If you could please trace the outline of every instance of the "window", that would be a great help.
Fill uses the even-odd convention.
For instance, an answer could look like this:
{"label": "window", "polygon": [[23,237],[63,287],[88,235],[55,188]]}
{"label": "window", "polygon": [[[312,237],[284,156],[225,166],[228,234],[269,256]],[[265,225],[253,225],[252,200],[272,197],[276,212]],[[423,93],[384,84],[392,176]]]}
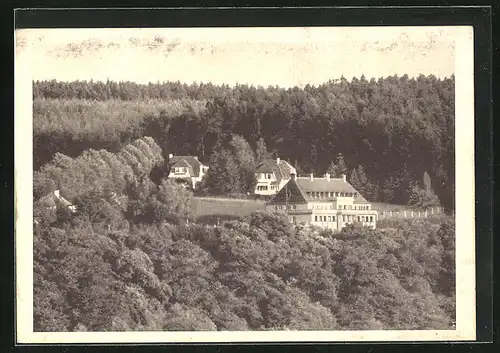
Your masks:
{"label": "window", "polygon": [[336,217],[334,216],[332,216],[332,221],[335,222],[336,221]]}
{"label": "window", "polygon": [[328,216],[328,220],[330,223],[331,219],[331,216]]}
{"label": "window", "polygon": [[318,219],[318,216],[315,216],[315,220],[317,223]]}
{"label": "window", "polygon": [[346,220],[346,216],[344,214],[342,217],[343,222],[347,221]]}
{"label": "window", "polygon": [[343,205],[343,209],[346,210],[347,209],[347,205]]}
{"label": "window", "polygon": [[348,205],[348,209],[351,210],[352,209],[352,205]]}
{"label": "window", "polygon": [[370,216],[370,222],[373,222],[373,216]]}
{"label": "window", "polygon": [[358,218],[358,222],[362,221],[361,220],[361,217],[360,216],[356,217]]}

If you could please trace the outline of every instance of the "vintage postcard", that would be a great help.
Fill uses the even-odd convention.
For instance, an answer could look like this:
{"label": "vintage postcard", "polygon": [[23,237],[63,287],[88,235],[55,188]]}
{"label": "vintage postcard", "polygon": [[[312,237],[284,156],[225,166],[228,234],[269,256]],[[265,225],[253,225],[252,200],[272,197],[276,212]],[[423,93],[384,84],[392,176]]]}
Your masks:
{"label": "vintage postcard", "polygon": [[414,27],[319,27],[263,28],[25,29],[16,31],[15,74],[15,156],[17,339],[19,343],[264,342],[433,341],[475,340],[474,128],[473,29],[466,26]]}

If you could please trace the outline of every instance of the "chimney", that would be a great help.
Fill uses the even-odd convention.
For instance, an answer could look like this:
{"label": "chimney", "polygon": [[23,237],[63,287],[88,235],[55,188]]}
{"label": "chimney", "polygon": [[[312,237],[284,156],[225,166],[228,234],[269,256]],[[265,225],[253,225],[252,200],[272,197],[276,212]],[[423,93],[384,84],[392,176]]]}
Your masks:
{"label": "chimney", "polygon": [[58,198],[60,198],[60,190],[55,190],[54,193],[54,195]]}
{"label": "chimney", "polygon": [[296,174],[295,173],[291,173],[290,175],[290,179],[295,181],[296,179]]}
{"label": "chimney", "polygon": [[276,157],[276,164],[280,164],[280,160],[282,160],[278,157],[277,159]]}
{"label": "chimney", "polygon": [[330,174],[328,173],[325,174],[325,178],[329,183],[330,179]]}
{"label": "chimney", "polygon": [[345,174],[341,174],[341,178],[345,183],[346,181],[346,175]]}
{"label": "chimney", "polygon": [[168,158],[169,156],[169,159],[171,159],[173,158],[173,154],[169,154]]}
{"label": "chimney", "polygon": [[313,173],[310,173],[310,180],[313,181],[314,180],[314,176]]}

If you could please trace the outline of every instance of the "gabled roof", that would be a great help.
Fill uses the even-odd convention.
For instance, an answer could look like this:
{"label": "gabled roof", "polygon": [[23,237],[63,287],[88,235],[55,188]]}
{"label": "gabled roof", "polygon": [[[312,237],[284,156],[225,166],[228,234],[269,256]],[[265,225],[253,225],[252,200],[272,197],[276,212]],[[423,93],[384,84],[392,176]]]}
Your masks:
{"label": "gabled roof", "polygon": [[284,160],[280,160],[278,164],[278,166],[285,179],[289,178],[291,173],[295,171],[295,169],[291,164]]}
{"label": "gabled roof", "polygon": [[325,178],[313,178],[311,181],[311,177],[297,177],[296,181],[301,190],[307,195],[308,192],[338,192],[358,194],[356,201],[359,202],[367,202],[361,194],[349,183],[340,178],[331,178],[328,180]]}
{"label": "gabled roof", "polygon": [[308,193],[315,192],[334,192],[351,193],[359,195],[355,199],[355,203],[366,203],[367,201],[351,184],[340,178],[330,178],[330,180],[323,178],[314,178],[312,181],[310,177],[298,177],[291,180],[280,190],[270,202],[271,203],[280,203],[284,202],[299,203],[303,203],[311,200],[320,201],[335,200],[336,197],[329,197],[318,200],[308,196]]}
{"label": "gabled roof", "polygon": [[298,204],[303,203],[307,203],[308,199],[304,192],[299,187],[295,180],[291,179],[290,181],[286,183],[284,187],[272,198],[268,204],[279,204],[289,202]]}
{"label": "gabled roof", "polygon": [[175,167],[185,167],[189,169],[191,176],[197,177],[201,176],[200,175],[201,168],[203,164],[200,162],[196,156],[173,156],[169,161],[170,168]]}
{"label": "gabled roof", "polygon": [[256,174],[257,173],[271,173],[280,174],[280,170],[278,166],[275,161],[270,159],[266,159],[258,164],[255,169]]}
{"label": "gabled roof", "polygon": [[276,178],[278,183],[280,183],[282,179],[286,180],[290,178],[290,175],[294,169],[288,162],[283,160],[279,160],[279,164],[276,160],[266,159],[258,164],[255,170],[255,173],[270,173],[274,174]]}

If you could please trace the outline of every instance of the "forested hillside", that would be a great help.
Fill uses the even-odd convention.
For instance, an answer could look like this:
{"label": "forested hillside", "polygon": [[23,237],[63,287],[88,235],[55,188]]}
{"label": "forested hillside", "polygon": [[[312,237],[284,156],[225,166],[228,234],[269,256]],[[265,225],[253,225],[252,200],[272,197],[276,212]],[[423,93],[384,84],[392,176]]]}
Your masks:
{"label": "forested hillside", "polygon": [[75,214],[64,208],[48,209],[40,202],[34,202],[34,216],[37,221],[34,238],[34,331],[199,330],[280,330],[386,329],[452,329],[455,318],[454,223],[444,218],[438,223],[425,220],[396,223],[389,229],[374,230],[352,227],[336,234],[313,228],[293,228],[283,216],[257,212],[247,221],[230,221],[219,227],[211,227],[191,222],[190,192],[160,176],[154,183],[155,170],[163,164],[162,149],[149,136],[133,141],[114,153],[103,150],[87,150],[76,159],[60,154],[34,174],[35,195],[40,196],[57,189],[78,208]]}
{"label": "forested hillside", "polygon": [[238,135],[245,139],[255,152],[260,140],[270,153],[294,163],[300,173],[322,174],[328,170],[338,170],[338,155],[342,154],[346,171],[350,174],[361,167],[366,178],[367,197],[371,200],[405,204],[410,202],[416,185],[422,187],[425,171],[442,205],[450,211],[454,206],[454,77],[439,79],[433,76],[421,76],[415,78],[393,76],[379,79],[354,78],[350,81],[343,78],[320,85],[301,88],[258,87],[239,85],[234,87],[197,84],[164,83],[141,85],[129,82],[61,82],[51,81],[34,83],[34,122],[35,170],[50,161],[57,151],[75,158],[87,148],[118,150],[125,144],[142,136],[152,136],[162,149],[164,157],[168,153],[198,155],[207,162],[212,158],[216,148],[229,149],[233,136]]}

